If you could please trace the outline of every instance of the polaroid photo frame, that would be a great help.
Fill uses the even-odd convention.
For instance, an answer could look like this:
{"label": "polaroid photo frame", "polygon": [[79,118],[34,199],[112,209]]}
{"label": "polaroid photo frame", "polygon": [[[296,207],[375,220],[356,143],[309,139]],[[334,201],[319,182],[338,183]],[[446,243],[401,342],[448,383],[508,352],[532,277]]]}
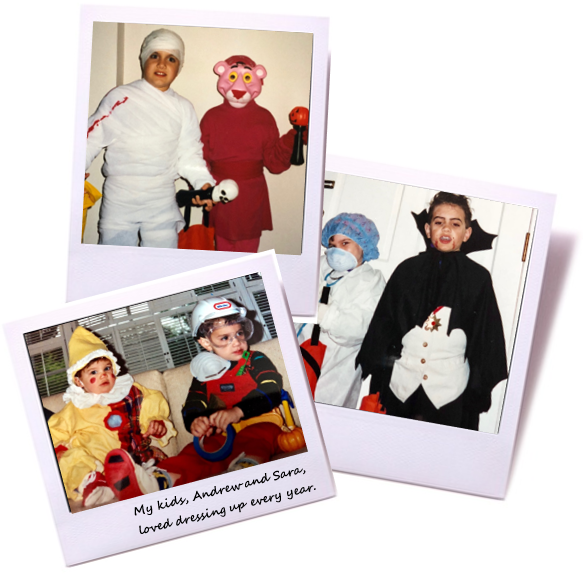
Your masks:
{"label": "polaroid photo frame", "polygon": [[[6,325],[5,330],[67,566],[71,565],[331,497],[335,494],[334,483],[291,322],[291,318],[274,251],[269,251],[204,268],[68,304],[60,309]],[[188,358],[181,361],[186,365],[163,372],[148,370],[148,360],[155,364],[179,354],[184,345],[169,349],[171,338],[183,335],[191,313],[183,307],[213,294],[246,305],[256,330],[269,338],[256,345],[258,351],[278,341],[274,354],[264,351],[280,371],[295,403],[292,420],[303,429],[306,448],[297,448],[289,438],[282,441],[288,452],[269,462],[134,498],[85,509],[67,498],[45,415],[46,403],[41,401],[40,389],[48,383],[55,385],[55,367],[67,352],[66,338],[76,324],[92,329],[119,353],[119,347],[129,370],[130,356],[137,372],[154,389],[159,389],[151,378],[166,380],[172,422],[185,400],[173,404],[169,381],[175,389],[181,374],[190,385]],[[154,350],[160,346],[157,338],[148,337],[148,328],[158,327],[165,350],[156,360]],[[44,338],[54,341],[60,336],[62,344],[44,353],[36,350]],[[193,442],[185,431],[177,436],[188,444]],[[150,352],[140,360],[136,347]],[[133,326],[134,337],[126,332]],[[116,335],[110,332],[112,322]]]}
{"label": "polaroid photo frame", "polygon": [[[504,497],[508,480],[533,336],[549,239],[555,199],[552,195],[339,157],[329,156],[327,162],[323,225],[342,212],[363,214],[374,221],[379,231],[379,258],[370,262],[371,267],[381,271],[386,281],[401,262],[426,250],[426,238],[414,216],[428,208],[430,199],[440,190],[469,196],[473,215],[485,232],[494,234],[486,240],[494,248],[474,252],[467,255],[490,271],[503,325],[509,376],[492,390],[492,406],[489,412],[479,414],[479,431],[465,429],[359,410],[363,397],[369,393],[370,376],[361,383],[359,374],[351,405],[320,403],[316,384],[316,407],[333,469],[341,471],[498,498]],[[347,389],[354,374],[355,353],[347,370]],[[296,318],[295,323],[316,323],[316,318]],[[338,327],[339,319],[325,323]],[[301,344],[306,335],[297,333]],[[367,296],[354,295],[355,300]],[[426,363],[420,354],[419,363]],[[420,380],[432,378],[419,375]],[[369,315],[377,308],[373,305]]]}
{"label": "polaroid photo frame", "polygon": [[[185,43],[184,65],[171,87],[192,103],[200,122],[207,111],[222,104],[224,99],[217,89],[217,76],[213,71],[215,64],[235,54],[244,54],[265,67],[267,75],[257,103],[272,113],[281,136],[293,129],[289,116],[298,105],[309,109],[309,144],[302,147],[305,162],[276,175],[262,168],[267,181],[274,230],[263,232],[258,251],[275,249],[289,299],[291,311],[299,315],[311,315],[315,313],[318,233],[320,229],[328,84],[328,19],[228,13],[85,6],[81,10],[78,100],[75,125],[75,148],[72,187],[67,296],[69,301],[240,257],[241,253],[201,250],[98,245],[98,223],[103,191],[103,152],[91,164],[83,195],[88,121],[105,95],[115,87],[129,83],[141,77],[139,58],[141,44],[146,35],[159,28],[167,28],[179,34]],[[113,274],[89,286],[78,274],[89,263],[108,263]],[[192,206],[190,224],[202,228],[203,210]],[[176,190],[187,189],[187,182],[179,179],[175,184]],[[242,207],[241,218],[245,218],[246,207]]]}

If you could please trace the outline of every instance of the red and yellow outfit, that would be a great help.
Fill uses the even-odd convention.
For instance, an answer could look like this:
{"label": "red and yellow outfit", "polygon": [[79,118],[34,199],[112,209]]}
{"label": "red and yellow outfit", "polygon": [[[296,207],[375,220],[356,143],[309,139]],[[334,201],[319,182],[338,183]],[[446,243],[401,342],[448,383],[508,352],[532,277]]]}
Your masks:
{"label": "red and yellow outfit", "polygon": [[118,378],[114,387],[108,395],[113,401],[107,405],[97,404],[86,407],[77,407],[87,405],[76,400],[88,396],[84,392],[72,398],[61,411],[50,417],[48,424],[56,452],[64,451],[59,460],[59,464],[68,499],[79,500],[83,497],[77,490],[87,474],[93,471],[103,472],[103,463],[107,454],[114,449],[123,449],[132,455],[137,462],[145,462],[152,458],[157,459],[164,457],[163,452],[156,448],[150,448],[150,439],[143,436],[151,421],[163,421],[167,429],[166,435],[158,440],[161,446],[165,446],[170,438],[177,434],[169,418],[169,407],[164,397],[160,392],[148,389],[134,382],[130,375],[126,375]]}
{"label": "red and yellow outfit", "polygon": [[[239,407],[243,412],[244,420],[262,415],[278,407],[281,402],[282,378],[266,355],[260,352],[249,352],[248,358],[243,357],[238,362],[231,362],[231,366],[220,378],[203,382],[194,378],[182,411],[185,427],[189,432],[192,423],[197,417],[209,416],[219,410]],[[249,425],[237,433],[230,456],[219,462],[209,462],[197,454],[192,444],[188,444],[178,456],[159,462],[158,467],[181,476],[174,485],[181,485],[216,475],[225,471],[231,461],[243,452],[264,462],[269,461],[279,450],[277,439],[282,430],[275,423],[263,422]],[[205,450],[212,453],[223,445],[225,437],[215,435],[205,439]]]}

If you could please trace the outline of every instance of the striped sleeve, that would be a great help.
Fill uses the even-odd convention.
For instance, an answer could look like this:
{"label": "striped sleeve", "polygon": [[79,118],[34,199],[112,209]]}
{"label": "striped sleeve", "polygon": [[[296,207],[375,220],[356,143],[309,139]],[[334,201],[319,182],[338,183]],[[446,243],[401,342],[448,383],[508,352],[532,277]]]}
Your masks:
{"label": "striped sleeve", "polygon": [[281,402],[281,395],[283,384],[282,376],[277,370],[269,358],[263,352],[252,352],[248,368],[249,373],[257,385],[256,389],[247,394],[236,406],[242,410],[244,415],[244,419],[248,419],[266,413],[279,406]]}
{"label": "striped sleeve", "polygon": [[182,416],[185,428],[189,433],[192,422],[198,417],[211,415],[210,414],[214,412],[208,410],[208,399],[206,387],[206,384],[202,383],[195,378],[193,378],[187,397],[182,409]]}

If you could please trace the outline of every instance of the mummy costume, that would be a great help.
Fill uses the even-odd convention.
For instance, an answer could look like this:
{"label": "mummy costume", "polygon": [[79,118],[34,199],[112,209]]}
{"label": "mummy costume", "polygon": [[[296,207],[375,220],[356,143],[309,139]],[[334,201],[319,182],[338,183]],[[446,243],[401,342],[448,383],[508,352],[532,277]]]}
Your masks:
{"label": "mummy costume", "polygon": [[[99,244],[137,246],[139,237],[141,247],[177,248],[177,235],[185,223],[176,203],[174,181],[181,176],[195,188],[200,188],[206,183],[215,184],[202,157],[201,135],[197,117],[191,103],[170,88],[164,91],[157,89],[142,78],[132,83],[115,88],[104,97],[95,113],[89,118],[87,136],[86,171],[102,149],[106,149],[102,172],[105,177],[99,227]],[[178,35],[166,30],[157,30],[145,38],[141,54],[142,65],[155,50],[164,50],[176,55],[182,67],[184,47]]]}

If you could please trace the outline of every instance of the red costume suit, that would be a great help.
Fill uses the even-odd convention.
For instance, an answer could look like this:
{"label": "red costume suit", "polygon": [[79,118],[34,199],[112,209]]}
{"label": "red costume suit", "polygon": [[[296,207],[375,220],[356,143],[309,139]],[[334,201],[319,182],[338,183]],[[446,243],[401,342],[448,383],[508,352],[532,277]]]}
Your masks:
{"label": "red costume suit", "polygon": [[[243,411],[244,419],[255,417],[272,410],[281,403],[282,378],[269,358],[264,353],[252,351],[248,358],[243,358],[238,361],[231,361],[231,367],[218,379],[202,382],[194,378],[182,411],[185,429],[189,431],[193,420],[200,416],[209,416],[220,408],[238,407]],[[249,425],[237,433],[230,456],[220,461],[214,462],[207,461],[196,453],[192,443],[184,447],[178,456],[161,461],[157,466],[180,476],[174,485],[179,486],[223,473],[231,461],[243,452],[264,462],[268,461],[280,450],[277,439],[282,430],[273,423],[264,422]],[[224,436],[215,435],[205,439],[205,451],[214,452],[224,444]]]}
{"label": "red costume suit", "polygon": [[267,183],[263,173],[264,167],[272,173],[279,174],[291,167],[290,161],[294,137],[294,129],[280,137],[274,117],[270,112],[253,101],[242,108],[234,108],[226,99],[222,104],[209,110],[202,119],[200,125],[202,135],[203,155],[213,176],[219,181],[227,178],[235,180],[239,187],[239,196],[228,204],[217,204],[210,213],[210,225],[214,227],[217,236],[233,241],[259,238],[263,230],[273,230]]}

